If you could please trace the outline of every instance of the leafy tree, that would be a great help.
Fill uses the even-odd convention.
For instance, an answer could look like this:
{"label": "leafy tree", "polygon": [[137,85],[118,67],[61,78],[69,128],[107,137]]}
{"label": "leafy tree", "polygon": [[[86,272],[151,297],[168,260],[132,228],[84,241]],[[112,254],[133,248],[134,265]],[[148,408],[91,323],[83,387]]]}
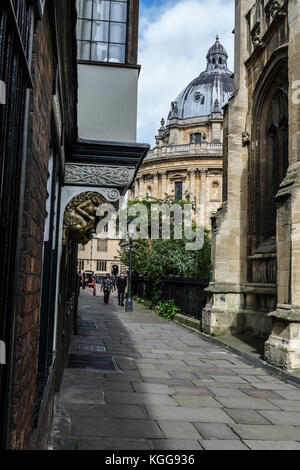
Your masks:
{"label": "leafy tree", "polygon": [[[133,277],[143,277],[147,279],[152,287],[150,294],[155,305],[161,299],[163,282],[166,278],[175,277],[180,277],[190,279],[200,279],[208,281],[210,270],[210,257],[211,253],[210,232],[204,228],[204,244],[201,250],[190,251],[186,249],[186,243],[189,241],[185,239],[180,240],[174,239],[174,215],[171,213],[171,237],[167,240],[161,239],[155,240],[151,240],[151,218],[150,216],[153,203],[159,205],[166,204],[170,206],[174,201],[170,196],[165,199],[160,200],[149,198],[141,201],[137,199],[129,202],[129,206],[133,206],[137,204],[142,204],[146,207],[148,215],[148,240],[138,239],[133,242]],[[120,252],[120,256],[123,263],[128,266],[129,262],[128,250]],[[190,200],[178,201],[182,207],[186,204],[191,204]],[[160,218],[160,230],[163,221]],[[195,231],[196,227],[194,222],[193,228]]]}

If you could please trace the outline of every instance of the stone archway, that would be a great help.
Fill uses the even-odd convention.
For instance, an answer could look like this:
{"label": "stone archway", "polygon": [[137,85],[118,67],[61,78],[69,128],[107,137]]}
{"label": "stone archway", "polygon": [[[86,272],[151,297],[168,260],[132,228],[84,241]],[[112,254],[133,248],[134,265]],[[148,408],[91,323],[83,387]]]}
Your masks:
{"label": "stone archway", "polygon": [[255,90],[252,115],[252,140],[249,157],[248,188],[248,212],[249,216],[248,225],[248,281],[253,283],[272,284],[277,284],[276,237],[276,216],[277,212],[276,195],[287,171],[289,162],[288,147],[288,72],[287,51],[283,50],[271,59]]}
{"label": "stone archway", "polygon": [[[120,200],[120,193],[117,189],[107,188],[97,188],[74,186],[65,186],[62,191],[58,257],[56,303],[55,326],[56,350],[59,351],[58,357],[60,362],[57,367],[58,375],[63,371],[66,360],[71,339],[73,332],[77,330],[77,302],[79,290],[79,280],[77,270],[77,250],[78,244],[85,244],[93,238],[93,234],[100,219],[97,215],[97,210],[100,205],[109,203],[114,205],[117,210]],[[60,383],[60,376],[57,376],[57,383]]]}

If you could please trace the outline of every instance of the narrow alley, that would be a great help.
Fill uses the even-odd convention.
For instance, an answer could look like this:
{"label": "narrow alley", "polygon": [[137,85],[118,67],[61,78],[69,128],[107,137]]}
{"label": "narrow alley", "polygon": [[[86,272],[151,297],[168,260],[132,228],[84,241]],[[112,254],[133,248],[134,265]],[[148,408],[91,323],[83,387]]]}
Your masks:
{"label": "narrow alley", "polygon": [[48,449],[89,450],[140,450],[145,449],[180,450],[261,450],[300,450],[300,385],[285,382],[264,367],[257,368],[213,340],[165,320],[140,305],[134,304],[134,313],[126,313],[117,304],[117,297],[113,294],[108,305],[104,305],[102,296],[93,296],[90,289],[80,293],[79,322],[79,334],[73,337],[72,343],[52,426]]}

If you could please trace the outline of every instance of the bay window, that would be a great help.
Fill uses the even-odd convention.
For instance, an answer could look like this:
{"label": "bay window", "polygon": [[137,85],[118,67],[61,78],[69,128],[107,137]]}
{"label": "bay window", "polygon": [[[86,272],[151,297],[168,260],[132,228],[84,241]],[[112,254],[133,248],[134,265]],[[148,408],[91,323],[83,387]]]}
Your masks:
{"label": "bay window", "polygon": [[77,28],[78,50],[78,60],[125,63],[126,57],[127,27],[127,0],[77,0],[77,9],[78,13]]}

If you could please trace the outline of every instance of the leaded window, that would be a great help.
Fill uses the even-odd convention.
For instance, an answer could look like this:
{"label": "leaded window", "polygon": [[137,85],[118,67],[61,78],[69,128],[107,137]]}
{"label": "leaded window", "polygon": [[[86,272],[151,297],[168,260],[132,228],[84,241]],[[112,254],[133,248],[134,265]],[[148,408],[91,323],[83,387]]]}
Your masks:
{"label": "leaded window", "polygon": [[190,134],[190,143],[192,143],[201,144],[202,140],[202,133],[192,133],[194,134]]}
{"label": "leaded window", "polygon": [[177,201],[182,200],[182,181],[178,182],[175,182],[175,200]]}
{"label": "leaded window", "polygon": [[107,268],[107,262],[105,261],[97,261],[97,271],[104,272],[106,272]]}
{"label": "leaded window", "polygon": [[110,0],[77,0],[78,19],[77,22],[78,60],[125,63],[126,57],[127,23],[127,0],[120,0],[116,1]]}
{"label": "leaded window", "polygon": [[100,252],[107,252],[108,250],[108,240],[106,239],[99,239],[97,243],[97,250]]}

